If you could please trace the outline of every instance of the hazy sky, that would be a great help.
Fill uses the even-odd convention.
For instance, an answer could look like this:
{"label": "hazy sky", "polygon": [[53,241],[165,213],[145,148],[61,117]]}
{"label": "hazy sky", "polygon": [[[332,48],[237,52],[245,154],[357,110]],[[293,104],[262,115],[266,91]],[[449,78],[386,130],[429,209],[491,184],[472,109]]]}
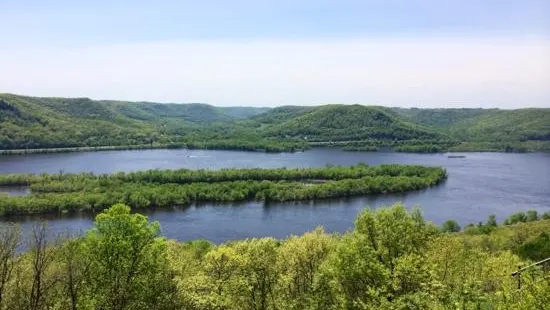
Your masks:
{"label": "hazy sky", "polygon": [[353,103],[410,107],[550,107],[550,0],[336,0],[268,1],[257,0],[147,1],[135,0],[118,1],[0,0],[0,91],[27,95],[170,102],[205,102],[217,105],[240,105],[269,106],[295,104]]}

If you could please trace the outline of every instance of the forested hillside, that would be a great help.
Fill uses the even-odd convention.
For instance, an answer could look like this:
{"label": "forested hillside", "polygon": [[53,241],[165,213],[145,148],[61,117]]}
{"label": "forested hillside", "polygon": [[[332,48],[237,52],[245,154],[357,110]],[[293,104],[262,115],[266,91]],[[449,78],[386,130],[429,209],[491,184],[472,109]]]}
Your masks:
{"label": "forested hillside", "polygon": [[176,147],[231,149],[258,151],[292,151],[306,148],[312,145],[328,145],[343,146],[349,150],[376,150],[380,147],[389,147],[398,151],[411,152],[467,151],[517,151],[550,150],[550,109],[528,109],[510,110],[488,109],[407,109],[357,105],[285,106],[274,108],[228,107],[216,107],[206,104],[165,104],[144,102],[96,101],[85,98],[42,98],[0,94],[0,149],[28,149],[112,146]]}
{"label": "forested hillside", "polygon": [[236,107],[216,107],[206,104],[197,103],[185,104],[168,104],[141,102],[135,103],[127,102],[103,101],[107,105],[112,105],[115,110],[128,117],[135,119],[159,122],[170,120],[176,121],[181,120],[194,123],[205,123],[228,121],[235,119],[243,119],[266,112],[270,108]]}
{"label": "forested hillside", "polygon": [[233,120],[245,118],[265,112],[267,108],[235,107],[220,108],[204,104],[161,104],[155,103],[107,101],[96,101],[85,98],[45,98],[29,97],[7,94],[0,94],[0,149],[24,149],[107,146],[163,145],[208,147],[210,145],[221,148],[239,148],[246,149],[265,148],[267,144],[277,149],[277,142],[264,140],[258,136],[234,126],[229,129],[224,125]]}
{"label": "forested hillside", "polygon": [[483,115],[496,110],[494,109],[470,109],[466,108],[462,109],[426,109],[412,108],[408,109],[402,108],[392,108],[388,110],[397,115],[405,118],[412,122],[439,128],[447,128],[463,121]]}
{"label": "forested hillside", "polygon": [[83,98],[73,99],[51,98],[34,98],[9,95],[0,95],[0,148],[5,149],[30,148],[47,148],[58,147],[136,144],[149,143],[154,130],[152,124],[126,117],[118,113],[108,106],[99,102]]}
{"label": "forested hillside", "polygon": [[528,109],[510,110],[488,109],[408,109],[353,105],[326,105],[317,107],[299,107],[293,106],[276,108],[252,118],[248,123],[263,135],[280,139],[291,137],[305,140],[314,145],[339,145],[348,150],[375,151],[381,147],[389,147],[398,151],[409,152],[472,151],[517,151],[550,150],[550,109]]}
{"label": "forested hillside", "polygon": [[530,109],[510,110],[486,109],[391,109],[397,114],[402,116],[412,122],[434,127],[459,139],[469,141],[511,141],[541,140],[550,141],[550,109],[544,109],[528,108]]}
{"label": "forested hillside", "polygon": [[[307,110],[299,110],[293,115],[288,115],[263,131],[267,135],[284,137],[288,136],[299,137],[313,141],[341,141],[370,139],[381,140],[400,140],[441,138],[442,135],[423,126],[415,125],[393,117],[378,107],[369,107],[358,105],[326,105]],[[275,111],[265,113],[270,114]]]}
{"label": "forested hillside", "polygon": [[530,140],[541,141],[550,141],[550,109],[523,109],[521,110],[506,110],[494,111],[480,116],[474,119],[464,121],[450,128],[452,134],[463,139],[478,141],[491,141],[514,140],[526,141]]}

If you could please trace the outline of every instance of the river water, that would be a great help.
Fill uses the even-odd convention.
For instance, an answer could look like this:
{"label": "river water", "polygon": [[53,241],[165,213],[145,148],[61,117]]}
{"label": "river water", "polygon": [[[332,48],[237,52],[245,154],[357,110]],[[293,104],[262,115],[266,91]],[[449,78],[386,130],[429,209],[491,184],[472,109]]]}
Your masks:
{"label": "river water", "polygon": [[[105,173],[151,169],[202,168],[209,169],[255,167],[271,168],[276,167],[303,167],[332,165],[353,165],[361,162],[373,165],[388,163],[415,164],[441,166],[447,169],[449,177],[443,184],[426,190],[399,195],[382,195],[347,199],[267,204],[256,202],[217,205],[207,204],[179,209],[145,210],[149,218],[160,222],[163,234],[169,238],[181,240],[207,239],[216,243],[234,239],[270,236],[282,238],[292,234],[300,234],[321,225],[330,232],[343,232],[353,227],[353,222],[357,214],[367,206],[376,207],[402,202],[408,209],[418,205],[427,219],[439,225],[447,219],[456,219],[461,225],[486,220],[490,214],[495,214],[500,221],[513,213],[533,209],[541,212],[550,211],[550,153],[511,154],[507,153],[462,153],[466,158],[448,158],[446,154],[416,154],[373,152],[346,152],[333,148],[316,148],[302,153],[290,153],[272,154],[228,151],[186,150],[158,150],[116,151],[0,156],[0,174],[11,173],[46,173],[91,171],[95,173]],[[73,214],[69,215],[55,215],[12,217],[6,220],[19,222],[25,231],[30,231],[32,225],[41,220],[47,220],[53,233],[76,233],[84,231],[92,226],[93,214]],[[3,189],[10,194],[24,194],[24,189]]]}

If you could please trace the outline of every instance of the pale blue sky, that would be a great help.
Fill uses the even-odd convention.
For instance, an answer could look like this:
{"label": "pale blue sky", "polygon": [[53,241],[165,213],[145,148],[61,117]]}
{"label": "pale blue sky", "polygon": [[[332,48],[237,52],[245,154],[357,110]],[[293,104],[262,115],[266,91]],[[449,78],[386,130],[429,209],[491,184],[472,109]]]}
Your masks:
{"label": "pale blue sky", "polygon": [[509,1],[481,0],[442,1],[426,0],[259,1],[141,1],[76,1],[0,0],[0,70],[8,72],[0,75],[0,91],[49,96],[85,96],[98,99],[144,100],[178,102],[207,102],[218,105],[259,105],[353,103],[407,106],[448,106],[497,107],[550,106],[550,1],[536,0]]}

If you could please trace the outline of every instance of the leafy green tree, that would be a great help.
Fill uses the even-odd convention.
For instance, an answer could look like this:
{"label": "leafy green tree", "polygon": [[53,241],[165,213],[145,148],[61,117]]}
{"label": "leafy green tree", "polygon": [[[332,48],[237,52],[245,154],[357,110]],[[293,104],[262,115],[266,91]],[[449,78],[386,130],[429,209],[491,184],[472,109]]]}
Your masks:
{"label": "leafy green tree", "polygon": [[497,292],[501,293],[515,283],[510,275],[520,261],[519,257],[507,251],[491,253],[481,246],[482,243],[489,244],[487,235],[444,234],[436,237],[430,245],[427,255],[427,263],[431,265],[437,280],[440,284],[437,289],[430,294],[435,297],[440,305],[447,308],[454,307],[453,309],[490,309],[497,302],[492,299],[498,296]]}
{"label": "leafy green tree", "polygon": [[277,249],[279,245],[278,241],[272,238],[263,238],[261,239],[251,239],[235,243],[234,245],[236,252],[241,255],[244,263],[241,268],[240,276],[247,289],[239,294],[235,303],[239,308],[239,301],[242,308],[258,310],[276,309],[275,298],[275,289],[278,278],[277,267]]}
{"label": "leafy green tree", "polygon": [[62,299],[60,303],[66,308],[73,310],[90,308],[93,304],[93,297],[89,291],[89,287],[86,281],[90,271],[90,267],[93,261],[87,254],[83,247],[82,239],[78,238],[71,238],[67,235],[67,239],[60,247],[57,259],[59,266],[59,280],[61,284],[62,296],[66,296],[66,299]]}
{"label": "leafy green tree", "polygon": [[535,221],[539,220],[539,218],[538,214],[536,210],[528,210],[526,214],[526,221],[529,222]]}
{"label": "leafy green tree", "polygon": [[344,236],[335,252],[330,258],[326,269],[337,283],[334,294],[341,292],[343,298],[341,306],[347,309],[361,309],[367,307],[377,307],[408,294],[417,292],[425,284],[431,282],[429,272],[421,272],[420,278],[406,277],[408,267],[417,270],[425,268],[417,263],[422,261],[429,243],[436,232],[436,228],[425,221],[417,208],[411,214],[401,205],[395,205],[390,208],[368,209],[360,213],[355,222],[355,229],[351,235]]}
{"label": "leafy green tree", "polygon": [[446,233],[453,232],[459,232],[461,229],[460,225],[454,220],[448,220],[444,222],[440,229],[441,232],[448,232]]}
{"label": "leafy green tree", "polygon": [[546,232],[542,232],[540,235],[533,239],[524,243],[519,247],[518,252],[520,256],[534,261],[542,260],[550,257],[550,235]]}
{"label": "leafy green tree", "polygon": [[498,224],[496,220],[496,215],[492,214],[493,215],[490,215],[488,219],[486,224],[485,225],[489,227],[496,227]]}
{"label": "leafy green tree", "polygon": [[525,213],[523,212],[520,212],[516,213],[507,218],[504,223],[506,225],[510,225],[518,223],[523,223],[527,221],[527,217]]}
{"label": "leafy green tree", "polygon": [[321,308],[319,295],[324,293],[322,289],[318,287],[317,282],[319,275],[319,271],[327,256],[333,251],[337,240],[332,236],[326,234],[322,228],[318,228],[312,232],[306,233],[301,236],[293,236],[284,241],[278,251],[278,266],[279,280],[277,294],[278,305],[286,309],[317,309]]}
{"label": "leafy green tree", "polygon": [[130,213],[130,208],[121,204],[117,204],[97,216],[94,226],[87,235],[84,241],[91,263],[89,275],[96,304],[96,308],[121,310],[126,309],[168,309],[174,306],[175,301],[172,295],[173,285],[166,254],[166,242],[164,238],[159,237],[159,226],[157,222],[149,224],[146,217],[142,215]]}
{"label": "leafy green tree", "polygon": [[214,298],[215,304],[222,308],[229,308],[236,302],[232,297],[239,296],[239,292],[247,290],[248,287],[244,285],[244,281],[241,277],[241,273],[246,263],[244,256],[236,252],[233,247],[223,245],[206,254],[204,258],[204,270]]}

